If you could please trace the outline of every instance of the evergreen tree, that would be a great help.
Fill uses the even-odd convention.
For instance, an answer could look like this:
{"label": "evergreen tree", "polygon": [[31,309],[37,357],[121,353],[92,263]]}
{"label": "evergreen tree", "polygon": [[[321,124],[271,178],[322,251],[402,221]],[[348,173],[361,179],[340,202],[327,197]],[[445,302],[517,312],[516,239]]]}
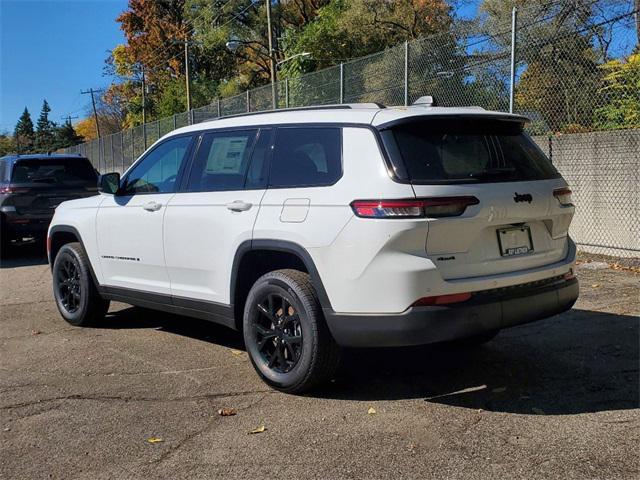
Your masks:
{"label": "evergreen tree", "polygon": [[83,141],[83,137],[77,134],[73,126],[68,119],[65,123],[56,129],[56,142],[55,149],[68,147],[76,145]]}
{"label": "evergreen tree", "polygon": [[55,147],[54,143],[55,139],[55,131],[56,125],[49,120],[48,116],[51,110],[48,103],[45,98],[36,126],[35,145],[37,150],[42,152],[51,151]]}
{"label": "evergreen tree", "polygon": [[28,152],[33,148],[34,140],[35,140],[34,127],[30,114],[26,106],[16,125],[14,133],[14,137],[16,144],[18,153]]}

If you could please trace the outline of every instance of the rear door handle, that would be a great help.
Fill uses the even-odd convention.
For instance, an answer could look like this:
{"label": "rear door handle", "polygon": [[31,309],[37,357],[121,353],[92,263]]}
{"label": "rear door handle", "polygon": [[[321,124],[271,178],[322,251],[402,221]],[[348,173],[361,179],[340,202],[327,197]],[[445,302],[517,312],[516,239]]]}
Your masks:
{"label": "rear door handle", "polygon": [[154,201],[151,201],[143,205],[143,208],[148,211],[152,211],[151,212],[159,210],[162,206],[163,205]]}
{"label": "rear door handle", "polygon": [[237,200],[226,204],[226,208],[232,211],[240,212],[249,210],[252,206],[252,204],[239,200]]}

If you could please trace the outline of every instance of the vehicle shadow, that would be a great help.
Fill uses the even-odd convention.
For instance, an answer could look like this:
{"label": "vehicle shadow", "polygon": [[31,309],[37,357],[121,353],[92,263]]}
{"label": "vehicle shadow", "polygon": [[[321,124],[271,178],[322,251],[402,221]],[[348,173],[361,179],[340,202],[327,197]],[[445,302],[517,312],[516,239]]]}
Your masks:
{"label": "vehicle shadow", "polygon": [[28,266],[44,265],[48,263],[45,242],[39,241],[21,245],[13,245],[7,249],[7,250],[0,259],[0,269],[16,268]]}
{"label": "vehicle shadow", "polygon": [[323,394],[331,398],[364,400],[421,398],[430,403],[500,412],[556,415],[638,408],[640,404],[639,354],[640,334],[638,317],[583,310],[574,310],[544,321],[507,330],[486,345],[470,349],[436,346],[396,349],[351,350],[346,352],[339,375],[332,389]]}
{"label": "vehicle shadow", "polygon": [[[367,401],[424,398],[426,402],[465,408],[511,413],[559,415],[636,408],[640,407],[639,366],[640,333],[638,317],[583,310],[573,310],[557,317],[504,331],[489,344],[474,348],[460,348],[444,345],[403,348],[365,349],[345,349],[335,380],[330,385],[308,395],[323,398]],[[153,328],[231,348],[244,350],[242,338],[238,332],[204,321],[138,308],[130,307],[110,313],[101,328]]]}

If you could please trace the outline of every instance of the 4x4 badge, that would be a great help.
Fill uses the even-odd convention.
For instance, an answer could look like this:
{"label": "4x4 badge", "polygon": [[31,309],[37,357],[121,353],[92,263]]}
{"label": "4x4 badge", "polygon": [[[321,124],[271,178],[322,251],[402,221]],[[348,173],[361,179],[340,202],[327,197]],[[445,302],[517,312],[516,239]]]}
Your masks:
{"label": "4x4 badge", "polygon": [[519,194],[515,191],[514,201],[517,203],[522,202],[526,202],[531,203],[533,199],[531,194]]}

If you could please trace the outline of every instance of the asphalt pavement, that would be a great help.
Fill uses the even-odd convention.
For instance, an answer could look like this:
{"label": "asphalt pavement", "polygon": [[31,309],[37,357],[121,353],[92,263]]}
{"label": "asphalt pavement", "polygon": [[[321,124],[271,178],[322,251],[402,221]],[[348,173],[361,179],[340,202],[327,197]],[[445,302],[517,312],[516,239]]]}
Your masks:
{"label": "asphalt pavement", "polygon": [[[485,346],[471,350],[442,346],[345,351],[338,374],[329,386],[306,396],[287,395],[271,390],[255,375],[238,333],[202,321],[168,315],[115,303],[100,328],[75,328],[62,321],[52,300],[50,270],[39,246],[17,250],[0,264],[0,479],[250,478],[490,478],[637,479],[640,474],[639,355],[640,273],[583,258],[578,270],[582,295],[572,311],[540,322],[507,330]],[[234,409],[235,415],[221,416],[219,409]]]}

